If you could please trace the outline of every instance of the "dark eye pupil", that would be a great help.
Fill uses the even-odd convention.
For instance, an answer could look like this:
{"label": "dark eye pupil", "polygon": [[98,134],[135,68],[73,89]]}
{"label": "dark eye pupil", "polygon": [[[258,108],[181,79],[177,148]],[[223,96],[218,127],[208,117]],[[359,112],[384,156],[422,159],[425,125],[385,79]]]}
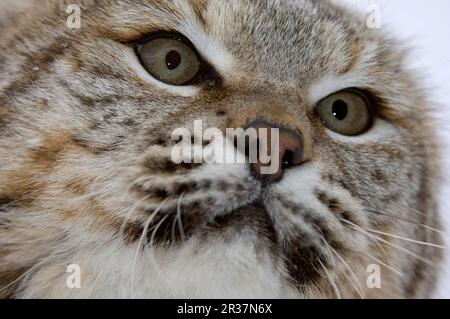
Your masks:
{"label": "dark eye pupil", "polygon": [[180,65],[182,58],[181,56],[177,51],[173,50],[169,52],[166,57],[166,63],[167,67],[169,70],[173,70],[177,68]]}
{"label": "dark eye pupil", "polygon": [[333,116],[340,121],[345,119],[347,117],[348,113],[348,107],[347,103],[341,100],[338,100],[333,103],[332,110]]}

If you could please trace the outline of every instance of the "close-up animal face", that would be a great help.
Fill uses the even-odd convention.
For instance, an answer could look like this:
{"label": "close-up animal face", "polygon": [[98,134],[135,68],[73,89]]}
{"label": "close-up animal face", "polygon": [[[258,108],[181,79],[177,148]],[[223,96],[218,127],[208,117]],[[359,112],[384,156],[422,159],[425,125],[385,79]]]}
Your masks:
{"label": "close-up animal face", "polygon": [[[390,298],[430,297],[439,271],[441,242],[435,192],[440,172],[438,147],[430,115],[431,108],[422,89],[404,63],[405,50],[378,30],[367,27],[365,20],[327,1],[299,0],[132,0],[31,2],[32,10],[1,20],[2,32],[0,39],[0,296],[22,298]],[[195,123],[200,123],[203,132],[214,127],[225,135],[226,129],[279,129],[277,151],[270,155],[280,161],[273,174],[264,174],[262,163],[205,161],[191,163],[174,161],[173,150],[179,141],[173,133],[182,128],[192,133],[192,142],[200,147],[215,142],[196,135]],[[80,28],[68,28],[66,6],[75,2],[81,10]],[[76,265],[81,271],[81,284],[75,289],[67,285],[67,266]],[[367,285],[370,269],[381,268],[381,287]],[[224,152],[237,152],[243,159],[250,156],[234,143],[224,143]]]}

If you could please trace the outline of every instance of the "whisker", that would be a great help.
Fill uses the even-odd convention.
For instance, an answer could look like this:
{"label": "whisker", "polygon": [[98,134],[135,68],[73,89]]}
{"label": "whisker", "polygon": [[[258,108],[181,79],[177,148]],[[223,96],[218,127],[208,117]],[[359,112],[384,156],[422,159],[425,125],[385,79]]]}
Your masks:
{"label": "whisker", "polygon": [[5,286],[1,288],[0,287],[0,292],[2,292],[13,286],[13,285],[26,278],[34,271],[39,267],[43,265],[49,260],[54,257],[58,255],[60,253],[54,253],[50,255],[41,259],[40,261],[35,264],[29,269],[13,281]]}
{"label": "whisker", "polygon": [[165,221],[169,216],[170,215],[165,215],[161,220],[156,226],[153,230],[152,233],[151,238],[149,243],[149,247],[153,247],[154,238],[156,237],[157,232],[160,227]]}
{"label": "whisker", "polygon": [[[428,214],[420,211],[414,208],[402,205],[402,206],[399,207],[409,213],[413,213],[420,216],[427,218],[429,218],[433,217]],[[441,231],[443,230],[439,230],[437,231]],[[428,225],[427,227],[429,227]]]}
{"label": "whisker", "polygon": [[398,220],[413,224],[424,228],[438,233],[442,235],[445,235],[445,231],[434,228],[420,223],[418,223],[408,219],[392,215],[385,212],[377,211],[366,210],[366,212],[378,215],[380,215],[393,218]]}
{"label": "whisker", "polygon": [[180,232],[181,237],[183,242],[186,240],[186,236],[185,235],[183,226],[181,216],[181,202],[183,198],[184,194],[185,193],[182,193],[177,203],[177,215],[178,225]]}
{"label": "whisker", "polygon": [[391,266],[387,264],[370,254],[366,254],[361,252],[361,254],[362,254],[372,259],[381,265],[385,267],[401,277],[401,278],[405,277],[405,274]]}
{"label": "whisker", "polygon": [[128,221],[134,213],[139,206],[144,202],[150,198],[150,196],[146,196],[140,200],[130,209],[128,214],[126,215],[122,224],[120,228],[119,233],[120,235],[124,235],[125,229]]}
{"label": "whisker", "polygon": [[132,299],[135,299],[134,282],[135,284],[135,269],[136,267],[139,254],[145,235],[149,227],[149,226],[156,214],[154,212],[148,219],[144,227],[138,244],[134,258],[132,268],[131,282],[132,290]]}
{"label": "whisker", "polygon": [[132,292],[132,299],[135,299],[134,282],[135,284],[135,272],[139,255],[140,250],[143,245],[144,238],[146,237],[149,228],[154,218],[159,212],[161,208],[165,203],[165,201],[163,201],[158,209],[156,210],[150,215],[145,224],[139,241],[137,247],[132,266],[131,282]]}
{"label": "whisker", "polygon": [[335,281],[333,279],[329,273],[326,269],[326,267],[325,267],[320,259],[317,259],[318,261],[325,273],[328,278],[329,282],[333,289],[336,295],[337,299],[342,299],[341,293],[340,293]]}
{"label": "whisker", "polygon": [[[414,208],[403,205],[400,205],[400,208],[409,212],[409,213],[413,213],[417,215],[419,215],[425,217],[431,217],[426,213],[422,212]],[[359,194],[358,196],[361,198],[373,199],[373,195],[369,195]],[[378,213],[376,212],[374,211],[374,213]]]}
{"label": "whisker", "polygon": [[175,231],[177,223],[177,215],[175,214],[173,218],[173,220],[171,230],[171,245],[173,245],[175,243],[176,239],[175,235]]}
{"label": "whisker", "polygon": [[354,287],[355,291],[357,292],[361,299],[365,299],[366,298],[362,292],[364,290],[361,285],[361,284],[356,275],[350,266],[340,254],[330,245],[326,242],[326,244],[329,248],[341,261],[348,270],[352,279],[350,281]]}
{"label": "whisker", "polygon": [[364,234],[370,238],[375,239],[392,247],[404,252],[405,253],[417,259],[422,261],[428,265],[435,267],[435,264],[431,261],[418,255],[403,247],[389,242],[389,241],[385,240],[378,236],[369,233],[360,227],[349,221],[344,219],[340,219],[344,222],[350,225],[356,230]]}
{"label": "whisker", "polygon": [[150,257],[153,264],[155,268],[155,270],[159,275],[159,276],[164,282],[165,278],[164,275],[160,268],[159,267],[155,257],[155,248],[153,245],[156,234],[160,227],[166,220],[169,216],[170,215],[165,215],[161,220],[156,226],[153,230],[151,235],[149,244],[148,244],[150,248]]}
{"label": "whisker", "polygon": [[447,247],[440,245],[437,244],[420,241],[396,235],[384,232],[371,229],[367,229],[368,232],[386,236],[397,239],[413,243],[426,246],[438,248],[443,249],[447,249]]}
{"label": "whisker", "polygon": [[20,276],[16,279],[10,283],[0,289],[0,293],[4,291],[20,281],[22,279],[27,276],[27,275],[33,271],[38,267],[39,263],[37,264],[36,264]]}
{"label": "whisker", "polygon": [[64,231],[60,232],[60,233],[45,237],[42,237],[34,239],[26,240],[17,241],[14,243],[18,244],[22,244],[35,243],[42,241],[50,240],[52,239],[56,239],[61,237],[64,236],[65,232]]}

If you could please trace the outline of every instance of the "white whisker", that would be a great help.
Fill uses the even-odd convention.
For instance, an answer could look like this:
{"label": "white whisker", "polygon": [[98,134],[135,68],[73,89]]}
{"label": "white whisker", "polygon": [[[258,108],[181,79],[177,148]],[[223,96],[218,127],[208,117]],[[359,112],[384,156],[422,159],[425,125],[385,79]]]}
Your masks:
{"label": "white whisker", "polygon": [[128,221],[134,213],[139,206],[144,202],[150,198],[150,196],[146,196],[140,200],[130,209],[128,214],[125,217],[120,229],[119,234],[123,235],[125,230],[126,225]]}
{"label": "white whisker", "polygon": [[396,235],[384,232],[371,229],[367,229],[368,232],[386,236],[397,239],[413,243],[426,246],[438,248],[443,249],[448,249],[444,246],[432,243],[425,242],[411,239]]}
{"label": "white whisker", "polygon": [[356,291],[362,300],[366,298],[363,293],[362,291],[364,290],[361,285],[361,284],[356,275],[350,266],[340,254],[332,247],[327,243],[326,243],[329,248],[341,261],[348,270],[350,274],[351,278],[354,278],[351,281]]}
{"label": "white whisker", "polygon": [[158,214],[161,208],[165,203],[165,200],[149,217],[146,222],[139,241],[137,247],[133,262],[132,269],[131,279],[132,295],[132,299],[135,299],[134,282],[135,284],[135,272],[139,255],[140,250],[143,245],[144,238],[146,237],[149,228],[151,223],[156,215],[157,214]]}
{"label": "white whisker", "polygon": [[168,217],[170,215],[167,215],[162,218],[162,219],[156,226],[153,230],[151,235],[149,244],[150,250],[150,254],[151,260],[155,268],[155,271],[161,276],[159,276],[164,282],[164,278],[165,278],[163,273],[159,267],[155,257],[155,248],[153,244],[154,243],[154,239],[158,230]]}
{"label": "white whisker", "polygon": [[44,258],[40,261],[35,264],[29,269],[13,281],[0,289],[0,292],[2,292],[9,288],[23,279],[24,279],[28,276],[39,267],[44,264],[47,260],[51,260],[54,256],[58,255],[58,253],[54,253]]}
{"label": "white whisker", "polygon": [[35,243],[42,241],[44,241],[58,238],[59,237],[64,236],[65,232],[60,232],[60,233],[52,235],[47,237],[43,237],[34,239],[26,240],[17,241],[14,243],[18,244],[22,244]]}
{"label": "white whisker", "polygon": [[401,277],[401,278],[405,277],[405,274],[404,274],[398,270],[387,264],[377,258],[372,255],[368,254],[364,254],[368,257],[372,259],[383,266],[390,270]]}
{"label": "white whisker", "polygon": [[341,295],[335,281],[333,279],[329,273],[326,269],[326,267],[325,267],[320,259],[317,259],[318,261],[325,273],[328,278],[329,282],[333,289],[338,299],[342,299]]}
{"label": "white whisker", "polygon": [[437,233],[444,235],[446,234],[445,231],[429,226],[419,223],[413,221],[405,218],[392,215],[382,211],[372,211],[368,210],[367,212],[374,214],[379,215],[390,217],[398,220],[413,224],[417,226],[419,226]]}
{"label": "white whisker", "polygon": [[177,217],[178,225],[180,232],[180,233],[183,243],[186,239],[186,235],[185,237],[184,229],[182,224],[181,213],[181,202],[183,198],[184,194],[185,193],[182,193],[177,203]]}
{"label": "white whisker", "polygon": [[403,247],[389,242],[389,241],[385,240],[378,236],[369,233],[360,227],[355,224],[344,219],[342,219],[342,221],[350,225],[356,230],[364,234],[370,238],[375,239],[392,247],[404,252],[405,253],[417,259],[422,261],[427,264],[433,267],[436,265],[431,261],[418,255]]}

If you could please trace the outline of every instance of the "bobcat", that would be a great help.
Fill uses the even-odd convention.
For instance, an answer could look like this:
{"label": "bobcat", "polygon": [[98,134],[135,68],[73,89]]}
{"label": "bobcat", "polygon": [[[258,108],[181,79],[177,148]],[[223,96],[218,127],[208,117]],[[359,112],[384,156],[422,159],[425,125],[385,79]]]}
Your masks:
{"label": "bobcat", "polygon": [[[430,298],[439,274],[443,247],[436,198],[440,175],[439,148],[430,114],[431,106],[414,73],[406,65],[407,50],[377,29],[369,29],[362,18],[333,2],[312,0],[59,0],[21,2],[19,11],[8,1],[2,4],[0,45],[0,296],[9,298]],[[278,151],[270,155],[281,161],[275,174],[262,174],[262,163],[175,163],[171,151],[178,142],[171,134],[180,127],[192,131],[197,120],[206,128],[262,128],[279,130]],[[80,6],[80,28],[72,28],[68,22],[70,4]],[[70,276],[78,275],[79,286],[69,286]]]}

